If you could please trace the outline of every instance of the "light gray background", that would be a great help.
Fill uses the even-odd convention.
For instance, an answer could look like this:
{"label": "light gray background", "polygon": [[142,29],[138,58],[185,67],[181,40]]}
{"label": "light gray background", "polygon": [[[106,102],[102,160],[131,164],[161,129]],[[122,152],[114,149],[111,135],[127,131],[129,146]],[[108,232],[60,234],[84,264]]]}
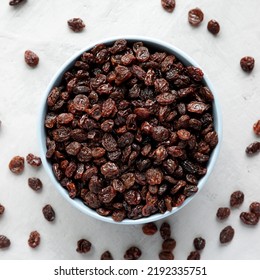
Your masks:
{"label": "light gray background", "polygon": [[[189,205],[167,220],[172,226],[173,237],[178,241],[174,254],[176,259],[186,259],[193,247],[192,242],[195,236],[202,236],[208,241],[201,255],[201,259],[260,259],[260,225],[253,228],[241,224],[239,217],[240,211],[247,211],[249,204],[256,200],[260,201],[260,155],[248,158],[244,152],[247,145],[257,139],[252,130],[253,123],[260,118],[260,87],[259,83],[260,67],[260,5],[259,0],[214,0],[177,0],[175,11],[171,14],[163,10],[159,0],[36,0],[28,0],[23,6],[15,8],[8,5],[9,0],[0,0],[0,117],[2,124],[0,131],[0,201],[6,208],[6,212],[0,219],[0,234],[6,234],[11,240],[12,244],[9,249],[0,251],[0,259],[98,259],[103,251],[109,249],[116,259],[121,259],[127,247],[134,245],[139,246],[143,252],[142,259],[157,259],[161,244],[159,233],[151,237],[143,235],[141,226],[123,226],[104,223],[85,216],[66,202],[53,187],[43,168],[37,171],[27,165],[23,174],[17,177],[8,170],[8,163],[14,155],[25,156],[29,153],[39,154],[39,147],[37,141],[37,118],[42,95],[50,80],[59,67],[72,55],[87,45],[101,39],[116,35],[145,35],[164,40],[185,51],[199,63],[212,81],[220,100],[223,117],[223,140],[220,155],[215,168],[204,188]],[[217,207],[228,205],[231,192],[238,189],[245,192],[245,203],[238,209],[233,210],[230,217],[225,222],[218,222],[215,217]],[[199,6],[204,12],[204,20],[198,28],[191,27],[187,21],[188,10]],[[233,241],[225,246],[219,244],[219,231],[227,225],[232,225],[236,231]],[[23,54],[26,49],[31,49],[39,55],[41,61],[36,69],[30,69],[24,62]],[[85,31],[78,34],[71,32],[67,26],[67,20],[74,17],[81,17],[87,25]],[[252,55],[256,61],[255,69],[248,75],[241,70],[239,64],[240,58],[246,55]],[[82,256],[76,252],[76,241],[81,238],[88,238],[93,244],[92,252]],[[47,202],[53,205],[57,215],[56,222],[48,223],[42,216],[41,209]],[[40,246],[34,250],[27,246],[28,235],[33,230],[39,230],[42,238]],[[42,193],[35,193],[27,186],[27,179],[32,176],[40,177],[44,185]],[[217,19],[222,27],[219,35],[214,36],[207,31],[207,22],[211,19]]]}

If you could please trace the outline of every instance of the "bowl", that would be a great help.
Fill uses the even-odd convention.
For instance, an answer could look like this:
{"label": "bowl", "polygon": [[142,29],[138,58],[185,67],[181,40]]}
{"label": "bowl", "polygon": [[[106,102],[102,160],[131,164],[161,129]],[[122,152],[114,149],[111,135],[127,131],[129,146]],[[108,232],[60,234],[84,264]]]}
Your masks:
{"label": "bowl", "polygon": [[[101,216],[94,210],[85,205],[79,198],[70,199],[67,189],[63,188],[53,173],[52,166],[46,158],[46,133],[44,123],[47,110],[47,98],[50,92],[54,87],[59,85],[65,72],[72,67],[77,59],[86,51],[88,51],[98,44],[103,43],[107,45],[112,46],[115,41],[123,37],[114,37],[93,43],[77,53],[67,60],[58,70],[45,90],[41,104],[38,123],[38,136],[40,148],[40,153],[44,167],[54,186],[58,191],[67,201],[69,203],[85,214],[99,220],[111,223],[118,224],[131,225],[142,224],[163,219],[175,213],[184,207],[193,199],[206,183],[213,169],[219,153],[222,133],[222,124],[219,100],[211,82],[204,71],[203,82],[211,91],[214,95],[214,99],[212,102],[212,109],[214,120],[214,128],[218,135],[219,142],[211,153],[207,166],[207,172],[203,177],[199,179],[198,186],[198,192],[195,194],[185,199],[181,206],[173,207],[171,211],[167,211],[164,213],[157,213],[150,216],[137,219],[130,219],[126,218],[119,222],[115,222],[110,216]],[[153,38],[133,36],[125,36],[124,39],[131,43],[141,41],[145,44],[144,45],[157,50],[164,51],[175,56],[186,66],[191,65],[202,69],[194,60],[181,50],[166,42]]]}

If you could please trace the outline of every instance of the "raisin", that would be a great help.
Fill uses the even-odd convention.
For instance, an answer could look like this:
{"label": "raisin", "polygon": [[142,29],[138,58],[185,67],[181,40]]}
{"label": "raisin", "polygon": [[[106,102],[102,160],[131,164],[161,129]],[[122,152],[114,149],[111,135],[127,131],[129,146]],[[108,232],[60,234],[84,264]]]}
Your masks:
{"label": "raisin", "polygon": [[30,165],[34,167],[38,167],[41,166],[42,163],[41,158],[30,153],[26,156],[26,162]]}
{"label": "raisin", "polygon": [[14,6],[18,5],[23,2],[25,2],[25,0],[11,0],[9,3],[10,6]]}
{"label": "raisin", "polygon": [[176,242],[175,239],[171,238],[167,238],[169,239],[165,239],[162,244],[162,247],[163,251],[169,252],[173,251],[176,246]]}
{"label": "raisin", "polygon": [[174,257],[173,253],[169,251],[164,251],[164,250],[160,252],[159,255],[159,259],[162,260],[173,260],[174,258]]}
{"label": "raisin", "polygon": [[23,172],[24,168],[24,158],[20,156],[17,156],[13,157],[9,163],[9,167],[10,171],[14,173],[15,174],[21,174]]}
{"label": "raisin", "polygon": [[243,71],[247,72],[251,72],[253,70],[255,62],[254,58],[250,56],[246,56],[242,58],[241,57],[240,64],[240,65]]}
{"label": "raisin", "polygon": [[124,255],[124,259],[129,260],[136,260],[140,258],[142,254],[141,250],[137,247],[135,246],[133,246],[128,249],[126,251]]}
{"label": "raisin", "polygon": [[171,235],[171,228],[169,223],[165,222],[161,225],[160,230],[160,234],[163,240],[169,239]]}
{"label": "raisin", "polygon": [[3,215],[4,211],[5,213],[5,208],[1,203],[0,206],[0,216]]}
{"label": "raisin", "polygon": [[249,225],[254,225],[258,224],[259,220],[259,216],[254,213],[250,212],[243,212],[240,214],[240,218],[243,223]]}
{"label": "raisin", "polygon": [[55,212],[50,204],[48,204],[44,206],[42,210],[44,217],[46,220],[51,222],[52,221],[55,219]]}
{"label": "raisin", "polygon": [[196,250],[200,250],[204,249],[204,248],[206,244],[206,243],[205,239],[201,237],[198,237],[194,239],[193,242],[194,247]]}
{"label": "raisin", "polygon": [[260,203],[258,202],[253,202],[251,203],[249,208],[251,213],[253,213],[257,216],[260,217]]}
{"label": "raisin", "polygon": [[175,1],[176,0],[161,0],[161,4],[164,9],[168,12],[170,13],[173,12],[174,9],[176,4]]}
{"label": "raisin", "polygon": [[231,213],[230,208],[226,207],[222,207],[218,208],[216,215],[218,219],[223,220],[229,217],[230,213]]}
{"label": "raisin", "polygon": [[258,136],[260,135],[260,120],[258,120],[255,124],[254,122],[253,128],[253,132]]}
{"label": "raisin", "polygon": [[111,152],[116,151],[117,147],[117,145],[118,145],[116,141],[112,135],[108,133],[105,133],[102,139],[102,144],[106,151]]}
{"label": "raisin", "polygon": [[0,249],[4,249],[10,247],[11,243],[10,239],[4,235],[0,235]]}
{"label": "raisin", "polygon": [[113,260],[113,257],[111,253],[109,252],[111,251],[105,251],[105,252],[101,254],[100,259],[101,260]]}
{"label": "raisin", "polygon": [[202,22],[204,18],[204,14],[201,9],[197,8],[193,9],[188,12],[188,19],[189,23],[193,26],[197,26]]}
{"label": "raisin", "polygon": [[260,142],[256,141],[258,142],[254,142],[252,143],[248,146],[246,148],[245,152],[249,155],[255,154],[260,151]]}
{"label": "raisin", "polygon": [[105,163],[105,164],[101,166],[101,172],[104,176],[104,177],[108,178],[112,178],[116,177],[119,173],[119,169],[117,165],[116,164],[111,162],[109,162]]}
{"label": "raisin", "polygon": [[28,244],[31,248],[35,248],[39,246],[41,238],[40,235],[41,234],[37,231],[32,231],[29,236],[28,243]]}
{"label": "raisin", "polygon": [[236,191],[232,193],[230,197],[230,206],[233,207],[238,207],[243,203],[244,199],[244,193],[240,191]]}
{"label": "raisin", "polygon": [[36,67],[38,65],[39,61],[39,56],[37,54],[30,50],[26,50],[24,54],[24,58],[27,65],[31,67]]}
{"label": "raisin", "polygon": [[158,229],[155,223],[152,222],[144,225],[143,224],[142,230],[145,235],[154,235],[158,230]]}
{"label": "raisin", "polygon": [[207,27],[208,31],[214,35],[218,34],[220,30],[220,26],[218,22],[215,20],[210,20],[207,25]]}
{"label": "raisin", "polygon": [[227,243],[231,241],[232,241],[233,237],[234,237],[235,231],[232,227],[233,226],[226,226],[225,228],[221,230],[219,237],[220,243],[225,244],[223,243]]}
{"label": "raisin", "polygon": [[68,19],[67,23],[70,29],[75,32],[81,32],[85,27],[85,25],[82,19],[78,18],[73,18],[69,20]]}
{"label": "raisin", "polygon": [[79,253],[83,254],[88,253],[91,249],[92,245],[91,242],[87,241],[89,240],[83,239],[81,239],[77,241],[77,246],[76,251]]}
{"label": "raisin", "polygon": [[37,191],[41,190],[43,185],[42,184],[41,180],[40,179],[35,177],[30,177],[32,178],[28,178],[28,185],[32,190]]}
{"label": "raisin", "polygon": [[200,252],[198,251],[191,251],[187,258],[187,260],[200,260]]}

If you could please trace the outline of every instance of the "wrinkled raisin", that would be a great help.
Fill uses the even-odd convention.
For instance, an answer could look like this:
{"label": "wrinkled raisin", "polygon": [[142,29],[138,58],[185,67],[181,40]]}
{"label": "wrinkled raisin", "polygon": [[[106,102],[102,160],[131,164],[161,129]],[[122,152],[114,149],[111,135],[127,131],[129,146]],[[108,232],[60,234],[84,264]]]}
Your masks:
{"label": "wrinkled raisin", "polygon": [[174,258],[174,257],[173,253],[169,251],[164,251],[164,250],[160,252],[159,255],[159,259],[162,260],[173,260]]}
{"label": "wrinkled raisin", "polygon": [[230,197],[230,206],[233,207],[238,207],[243,203],[244,199],[244,193],[241,191],[236,191],[232,193]]}
{"label": "wrinkled raisin", "polygon": [[70,29],[75,32],[81,32],[85,27],[85,25],[82,19],[78,18],[73,18],[69,20],[67,21],[69,22],[67,22]]}
{"label": "wrinkled raisin", "polygon": [[162,244],[162,248],[164,252],[165,251],[169,252],[173,251],[176,246],[176,242],[175,239],[171,238],[167,238],[169,239],[165,239]]}
{"label": "wrinkled raisin", "polygon": [[253,213],[260,218],[260,203],[258,202],[252,202],[250,205],[249,209],[251,210],[249,211]]}
{"label": "wrinkled raisin", "polygon": [[88,253],[91,249],[92,245],[91,242],[87,241],[89,240],[83,239],[81,239],[77,241],[77,246],[76,251],[79,253],[83,254]]}
{"label": "wrinkled raisin", "polygon": [[133,246],[128,249],[126,251],[124,255],[124,259],[129,260],[136,260],[140,258],[142,254],[141,250],[137,247],[135,246]]}
{"label": "wrinkled raisin", "polygon": [[250,56],[246,56],[242,58],[241,57],[240,64],[240,65],[243,71],[247,72],[251,72],[253,70],[255,62],[254,58]]}
{"label": "wrinkled raisin", "polygon": [[230,208],[226,207],[222,207],[218,208],[216,215],[218,219],[223,220],[227,218],[228,216],[229,218],[230,212],[231,214]]}
{"label": "wrinkled raisin", "polygon": [[200,250],[204,249],[204,248],[206,244],[206,243],[205,239],[201,237],[198,237],[194,239],[193,242],[194,247],[196,250]]}
{"label": "wrinkled raisin", "polygon": [[113,257],[111,253],[109,252],[111,251],[105,251],[105,252],[101,254],[100,259],[101,260],[113,260]]}
{"label": "wrinkled raisin", "polygon": [[37,54],[30,50],[26,50],[24,54],[24,58],[27,65],[31,67],[36,67],[38,65],[39,61],[39,56]]}
{"label": "wrinkled raisin", "polygon": [[15,6],[20,4],[21,3],[27,1],[25,0],[11,0],[9,3],[10,6]]}
{"label": "wrinkled raisin", "polygon": [[0,235],[0,249],[4,249],[10,247],[11,243],[10,239],[4,235]]}
{"label": "wrinkled raisin", "polygon": [[254,142],[247,146],[245,152],[249,155],[255,154],[260,151],[260,142],[256,141],[257,142]]}
{"label": "wrinkled raisin", "polygon": [[209,32],[215,35],[219,33],[220,29],[220,27],[219,23],[215,20],[210,20],[208,23],[207,28]]}
{"label": "wrinkled raisin", "polygon": [[162,6],[166,11],[171,13],[171,11],[172,13],[174,9],[176,4],[175,1],[176,0],[161,0],[161,4]]}
{"label": "wrinkled raisin", "polygon": [[198,251],[191,251],[187,258],[187,260],[200,260],[200,252]]}
{"label": "wrinkled raisin", "polygon": [[171,228],[169,223],[165,222],[161,225],[160,230],[160,234],[163,240],[169,239],[171,235]]}
{"label": "wrinkled raisin", "polygon": [[42,184],[41,180],[40,179],[35,177],[30,177],[32,178],[28,178],[28,185],[32,190],[37,191],[41,190],[43,185]]}
{"label": "wrinkled raisin", "polygon": [[234,228],[233,230],[232,226],[226,226],[225,228],[221,230],[219,237],[220,243],[222,243],[222,244],[230,242],[233,238],[235,233]]}
{"label": "wrinkled raisin", "polygon": [[28,245],[32,248],[37,248],[35,247],[39,246],[41,238],[40,235],[41,234],[37,231],[32,231],[29,236],[28,243]]}
{"label": "wrinkled raisin", "polygon": [[188,12],[188,19],[189,23],[193,26],[197,26],[203,21],[204,17],[204,15],[201,9],[197,8],[193,9]]}
{"label": "wrinkled raisin", "polygon": [[49,204],[48,204],[44,206],[42,210],[44,217],[47,221],[53,221],[55,218],[55,212],[51,205]]}
{"label": "wrinkled raisin", "polygon": [[258,224],[259,220],[259,216],[254,213],[250,212],[243,212],[240,214],[240,218],[243,223],[249,225],[254,225]]}
{"label": "wrinkled raisin", "polygon": [[260,120],[258,120],[255,124],[254,122],[253,129],[254,133],[258,136],[260,135]]}
{"label": "wrinkled raisin", "polygon": [[13,157],[9,163],[9,167],[10,171],[14,173],[15,174],[19,174],[23,172],[24,168],[24,158],[20,156],[17,156]]}
{"label": "wrinkled raisin", "polygon": [[38,167],[41,166],[42,162],[40,157],[36,156],[31,153],[29,153],[26,157],[26,162],[30,165],[34,167]]}
{"label": "wrinkled raisin", "polygon": [[143,224],[142,230],[144,234],[149,235],[154,235],[158,230],[158,229],[155,223],[152,222],[144,225]]}
{"label": "wrinkled raisin", "polygon": [[1,203],[0,206],[0,216],[3,215],[4,211],[5,213],[5,208]]}

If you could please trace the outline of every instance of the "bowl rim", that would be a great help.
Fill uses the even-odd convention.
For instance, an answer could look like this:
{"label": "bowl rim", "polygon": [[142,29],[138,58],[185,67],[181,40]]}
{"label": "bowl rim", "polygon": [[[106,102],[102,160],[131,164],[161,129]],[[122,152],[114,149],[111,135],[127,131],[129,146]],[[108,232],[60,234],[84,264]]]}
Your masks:
{"label": "bowl rim", "polygon": [[152,45],[156,48],[164,50],[175,55],[180,61],[186,65],[192,65],[201,69],[200,65],[192,58],[182,50],[167,42],[153,37],[128,35],[129,36],[115,36],[92,42],[77,52],[65,61],[58,69],[50,81],[44,93],[40,102],[40,109],[38,117],[37,133],[39,146],[40,146],[40,154],[43,166],[55,188],[69,203],[85,214],[98,220],[114,224],[123,225],[135,225],[158,221],[167,218],[180,210],[188,204],[200,191],[204,186],[210,175],[211,174],[219,155],[222,137],[222,120],[221,109],[216,91],[213,85],[204,71],[203,81],[211,90],[214,96],[213,105],[214,127],[218,134],[218,143],[212,152],[207,167],[207,173],[198,181],[198,192],[190,197],[186,198],[182,205],[175,207],[170,211],[166,211],[164,214],[159,213],[153,214],[150,216],[137,219],[131,219],[127,218],[119,222],[114,221],[110,215],[109,217],[99,215],[96,211],[90,208],[86,205],[78,198],[72,199],[69,196],[67,190],[64,189],[57,180],[54,175],[50,164],[47,160],[45,155],[46,153],[46,136],[44,126],[44,120],[47,108],[46,101],[48,95],[52,88],[59,83],[63,75],[72,65],[79,56],[84,52],[89,50],[95,46],[95,45],[103,43],[108,45],[119,39],[124,39],[131,42],[137,41],[141,41],[146,45]]}

